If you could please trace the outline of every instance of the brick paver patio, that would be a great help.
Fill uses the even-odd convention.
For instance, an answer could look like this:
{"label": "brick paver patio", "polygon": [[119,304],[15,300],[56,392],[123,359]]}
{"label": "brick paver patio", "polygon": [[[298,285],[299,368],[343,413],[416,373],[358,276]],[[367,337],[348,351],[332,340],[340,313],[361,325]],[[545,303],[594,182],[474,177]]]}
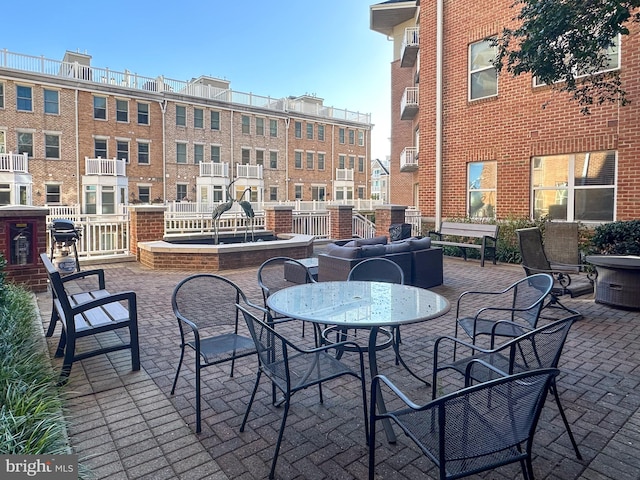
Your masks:
{"label": "brick paver patio", "polygon": [[[234,377],[230,379],[228,365],[203,370],[203,433],[195,434],[195,419],[192,357],[187,357],[175,396],[169,394],[179,355],[179,334],[169,301],[175,284],[192,272],[156,272],[128,262],[104,266],[110,290],[134,290],[138,297],[142,370],[131,372],[129,351],[118,352],[75,363],[66,391],[70,441],[81,462],[99,479],[259,479],[267,477],[282,411],[272,406],[266,382],[261,386],[246,431],[240,434],[239,427],[255,378],[256,359],[251,357],[238,361]],[[640,479],[640,313],[614,309],[595,303],[589,296],[562,301],[585,315],[572,328],[560,363],[559,392],[584,459],[577,461],[553,399],[549,398],[536,433],[533,464],[537,479]],[[361,479],[367,476],[367,455],[357,385],[345,378],[326,385],[323,405],[319,403],[315,388],[294,397],[276,471],[277,478],[320,479]],[[523,276],[520,266],[488,264],[482,269],[477,262],[445,258],[444,285],[433,289],[454,303],[458,295],[465,290],[503,288]],[[437,470],[401,435],[396,444],[388,444],[381,432],[377,439],[377,477],[392,479],[436,478]],[[431,322],[402,327],[404,359],[426,376],[430,371],[433,340],[439,335],[454,334],[455,306],[449,314]],[[428,400],[431,390],[420,385],[394,362],[392,351],[383,351],[379,358],[380,369],[419,403]],[[261,303],[255,268],[220,272],[240,285],[251,300]],[[477,478],[503,479],[522,478],[518,464],[495,470]],[[48,324],[51,302],[48,294],[38,294],[37,299],[45,329]],[[454,388],[458,381],[445,376],[441,387],[444,392]],[[48,342],[52,355],[58,339],[59,329]],[[102,342],[119,341],[112,332],[98,339]],[[290,324],[291,335],[299,338],[301,329]]]}

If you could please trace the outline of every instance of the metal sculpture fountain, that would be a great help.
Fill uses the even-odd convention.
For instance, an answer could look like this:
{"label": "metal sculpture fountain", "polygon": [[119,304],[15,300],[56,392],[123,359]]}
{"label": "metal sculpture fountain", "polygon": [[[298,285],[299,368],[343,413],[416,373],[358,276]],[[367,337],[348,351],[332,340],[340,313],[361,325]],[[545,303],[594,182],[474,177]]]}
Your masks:
{"label": "metal sculpture fountain", "polygon": [[254,230],[254,221],[255,213],[250,202],[251,201],[244,200],[244,197],[247,192],[251,193],[251,187],[244,189],[242,196],[238,202],[243,210],[248,222],[246,224],[244,241],[247,242],[247,232],[250,224],[251,227],[251,242],[255,241]]}
{"label": "metal sculpture fountain", "polygon": [[232,196],[230,189],[232,185],[236,180],[232,180],[227,187],[227,201],[216,206],[212,213],[212,219],[214,226],[214,242],[217,246],[219,238],[218,239],[219,231],[219,222],[223,214],[229,210],[230,210],[235,200]]}

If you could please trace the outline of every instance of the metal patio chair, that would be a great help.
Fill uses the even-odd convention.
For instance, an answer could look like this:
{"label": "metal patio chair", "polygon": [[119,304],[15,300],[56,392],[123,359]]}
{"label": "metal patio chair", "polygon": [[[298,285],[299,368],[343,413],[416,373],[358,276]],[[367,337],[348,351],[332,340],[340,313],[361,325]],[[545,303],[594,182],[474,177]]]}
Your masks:
{"label": "metal patio chair", "polygon": [[[519,280],[501,291],[468,291],[461,294],[457,301],[455,337],[458,337],[459,327],[472,339],[471,343],[475,345],[478,336],[489,336],[492,348],[497,337],[505,337],[514,338],[536,328],[544,302],[553,285],[553,278],[547,274],[536,274]],[[454,360],[456,352],[454,344]]]}
{"label": "metal patio chair", "polygon": [[[323,402],[322,383],[347,375],[356,377],[361,382],[364,416],[365,438],[368,438],[368,419],[363,354],[359,351],[359,372],[354,371],[328,352],[349,345],[357,349],[357,345],[347,342],[308,349],[299,347],[273,329],[270,323],[261,320],[244,307],[238,306],[243,314],[257,350],[259,362],[256,380],[240,429],[243,432],[263,373],[271,381],[272,385],[284,394],[284,410],[273,457],[269,478],[273,479],[280,447],[292,398],[299,391],[318,385],[320,392],[320,401]],[[268,311],[262,310],[265,317],[269,316]]]}
{"label": "metal patio chair", "polygon": [[236,306],[239,302],[247,303],[246,297],[239,287],[231,281],[221,276],[212,274],[196,274],[183,279],[174,289],[172,297],[172,307],[178,321],[181,340],[181,353],[170,395],[174,394],[187,347],[195,351],[196,424],[196,433],[201,432],[201,368],[231,361],[230,374],[232,378],[236,359],[255,354],[254,342],[249,336],[241,334],[239,328],[240,315]]}
{"label": "metal patio chair", "polygon": [[[374,377],[371,389],[371,402],[369,444],[369,480],[375,479],[375,438],[377,422],[386,418],[394,421],[402,430],[438,468],[440,480],[461,478],[511,463],[520,462],[524,478],[533,480],[532,451],[533,437],[550,384],[558,373],[558,369],[542,369],[516,374],[468,387],[422,405],[414,403],[387,378],[380,375]],[[375,400],[378,388],[384,385],[407,405],[395,411],[377,412]]]}
{"label": "metal patio chair", "polygon": [[[472,344],[453,337],[447,336],[436,339],[434,346],[432,385],[432,399],[436,399],[439,373],[445,371],[452,370],[465,377],[465,386],[469,386],[471,382],[484,382],[503,376],[493,370],[482,367],[478,368],[477,361],[479,360],[494,367],[504,375],[508,375],[543,368],[557,368],[567,336],[572,325],[579,315],[573,315],[538,328],[505,343],[493,349],[484,349]],[[561,403],[554,378],[549,386],[554,397],[570,440],[578,459],[582,459],[580,452]],[[452,344],[462,346],[470,351],[470,356],[454,361],[447,359],[445,354],[451,352],[443,348]]]}

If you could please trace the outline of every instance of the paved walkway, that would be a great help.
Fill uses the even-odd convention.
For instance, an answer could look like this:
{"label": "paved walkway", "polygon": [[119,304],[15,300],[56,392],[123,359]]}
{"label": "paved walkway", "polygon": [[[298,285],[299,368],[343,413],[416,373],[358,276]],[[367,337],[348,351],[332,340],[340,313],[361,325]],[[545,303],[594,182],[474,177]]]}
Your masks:
{"label": "paved walkway", "polygon": [[[259,479],[267,477],[282,411],[271,406],[267,385],[261,386],[245,433],[238,430],[255,378],[256,361],[251,356],[237,363],[234,378],[229,378],[228,365],[203,370],[203,433],[195,434],[194,368],[186,361],[175,396],[169,394],[179,354],[179,337],[175,317],[171,314],[170,297],[175,284],[192,272],[156,272],[131,262],[104,266],[110,290],[134,290],[138,297],[142,370],[131,373],[129,353],[125,350],[75,363],[66,392],[71,445],[96,479]],[[584,459],[577,461],[552,398],[545,408],[535,437],[533,465],[537,479],[583,479],[640,480],[640,313],[614,309],[596,304],[591,297],[562,300],[585,316],[572,327],[560,364],[559,391]],[[367,450],[364,439],[357,389],[346,380],[327,384],[324,404],[319,403],[315,389],[295,395],[276,471],[277,479],[361,479],[367,477]],[[477,262],[445,258],[443,285],[433,289],[453,302],[463,290],[504,288],[524,274],[519,266],[488,264],[482,269]],[[377,478],[400,479],[436,478],[437,472],[403,436],[392,446],[379,435]],[[431,322],[402,327],[404,358],[424,374],[430,371],[433,340],[439,335],[454,334],[455,307],[449,314]],[[392,351],[385,351],[379,356],[381,371],[389,376],[414,399],[428,400],[430,393],[394,364]],[[261,302],[254,269],[220,272],[240,285],[251,300]],[[522,478],[517,463],[477,477],[495,479]],[[37,296],[45,329],[48,324],[51,303],[47,293]],[[100,337],[101,344],[119,340],[113,332]],[[53,354],[60,328],[47,343]],[[300,328],[290,333],[299,337]]]}

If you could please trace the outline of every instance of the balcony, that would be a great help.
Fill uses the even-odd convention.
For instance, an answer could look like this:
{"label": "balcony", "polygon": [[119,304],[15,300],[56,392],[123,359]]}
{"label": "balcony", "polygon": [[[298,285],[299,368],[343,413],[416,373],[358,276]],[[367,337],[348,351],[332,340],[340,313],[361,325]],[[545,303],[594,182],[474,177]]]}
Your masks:
{"label": "balcony", "polygon": [[336,169],[336,181],[353,181],[354,179],[354,169]]}
{"label": "balcony", "polygon": [[24,173],[28,173],[28,154],[17,154],[10,152],[8,153],[0,153],[0,172]]}
{"label": "balcony", "polygon": [[115,158],[111,159],[104,159],[100,157],[96,158],[91,158],[85,157],[85,175],[110,176],[126,177],[126,163],[124,160]]}
{"label": "balcony", "polygon": [[412,67],[415,65],[419,49],[419,27],[410,27],[405,29],[402,45],[401,62],[401,67]]}
{"label": "balcony", "polygon": [[259,165],[239,164],[237,167],[236,178],[252,179],[256,179],[263,180],[263,166]]}
{"label": "balcony", "polygon": [[229,163],[203,162],[199,164],[199,177],[206,177],[229,178]]}
{"label": "balcony", "polygon": [[418,168],[418,151],[417,147],[406,147],[402,152],[400,158],[400,172],[415,172]]}
{"label": "balcony", "polygon": [[419,91],[418,87],[407,87],[404,92],[401,103],[401,120],[413,120],[418,112],[419,106]]}

